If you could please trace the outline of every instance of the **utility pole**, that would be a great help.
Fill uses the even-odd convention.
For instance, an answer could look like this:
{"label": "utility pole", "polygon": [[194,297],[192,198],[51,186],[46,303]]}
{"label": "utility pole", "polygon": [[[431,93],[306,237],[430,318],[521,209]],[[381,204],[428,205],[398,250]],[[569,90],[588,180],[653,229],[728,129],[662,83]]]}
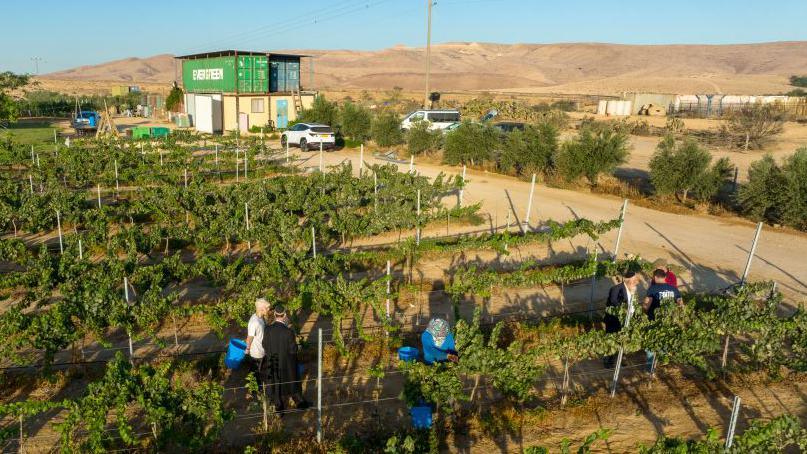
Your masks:
{"label": "utility pole", "polygon": [[34,62],[35,66],[35,75],[39,76],[39,62],[43,61],[44,60],[40,57],[38,57],[34,56],[36,57],[31,57],[31,60]]}
{"label": "utility pole", "polygon": [[426,0],[427,2],[428,19],[427,20],[427,32],[426,55],[426,88],[424,108],[430,105],[430,95],[431,91],[430,80],[430,59],[431,55],[430,42],[431,44],[432,12],[433,0]]}

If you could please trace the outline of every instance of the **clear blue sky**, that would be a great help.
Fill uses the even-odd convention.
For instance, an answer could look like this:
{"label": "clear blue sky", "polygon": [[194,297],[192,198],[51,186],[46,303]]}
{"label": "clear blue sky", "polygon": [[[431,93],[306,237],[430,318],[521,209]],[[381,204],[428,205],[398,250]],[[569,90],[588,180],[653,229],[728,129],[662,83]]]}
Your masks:
{"label": "clear blue sky", "polygon": [[[133,56],[143,57],[163,53],[182,53],[229,48],[252,50],[291,49],[377,49],[399,44],[422,46],[425,42],[425,0],[160,0],[83,2],[60,0],[2,0],[3,26],[0,31],[0,70],[34,73],[33,56],[43,58],[39,68],[42,73]],[[719,44],[795,40],[807,40],[807,0],[563,0],[557,1],[525,0],[437,0],[433,21],[433,42],[472,41],[511,43],[599,42],[639,44],[691,43]]]}

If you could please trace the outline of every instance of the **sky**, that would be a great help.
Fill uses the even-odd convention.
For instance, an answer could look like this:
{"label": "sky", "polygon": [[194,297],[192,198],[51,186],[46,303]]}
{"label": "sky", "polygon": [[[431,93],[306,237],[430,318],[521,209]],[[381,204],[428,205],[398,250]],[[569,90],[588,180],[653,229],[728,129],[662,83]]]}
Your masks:
{"label": "sky", "polygon": [[[226,49],[253,50],[301,49],[341,49],[374,50],[397,45],[424,46],[426,37],[426,0],[159,0],[86,2],[86,7],[79,7],[75,1],[53,0],[0,0],[0,10],[5,18],[0,30],[0,70],[35,74],[35,57],[42,73],[130,57],[145,57],[163,53],[180,54]],[[515,43],[600,42],[631,44],[716,44],[807,40],[807,0],[525,0],[434,0],[432,43],[464,41]]]}

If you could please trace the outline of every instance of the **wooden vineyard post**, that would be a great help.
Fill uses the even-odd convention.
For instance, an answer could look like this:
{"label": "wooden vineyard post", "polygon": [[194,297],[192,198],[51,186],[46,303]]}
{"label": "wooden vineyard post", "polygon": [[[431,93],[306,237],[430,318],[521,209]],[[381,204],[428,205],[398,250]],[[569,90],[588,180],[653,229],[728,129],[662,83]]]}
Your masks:
{"label": "wooden vineyard post", "polygon": [[313,225],[311,228],[311,232],[312,240],[311,238],[312,244],[312,254],[314,259],[316,258],[317,254],[316,245],[315,232],[315,228]]}
{"label": "wooden vineyard post", "polygon": [[741,405],[741,398],[737,395],[735,395],[733,400],[732,411],[727,432],[725,444],[725,450],[729,451],[732,446],[735,433],[736,425]]}
{"label": "wooden vineyard post", "polygon": [[728,352],[729,345],[730,339],[730,335],[728,332],[725,336],[724,341],[722,354],[721,359],[721,369],[725,370],[727,366]]}
{"label": "wooden vineyard post", "polygon": [[187,168],[184,168],[184,188],[187,189],[188,187],[188,177]]}
{"label": "wooden vineyard post", "polygon": [[363,173],[364,161],[364,147],[363,143],[361,144],[360,145],[360,150],[359,171],[359,177],[361,177]]}
{"label": "wooden vineyard post", "polygon": [[464,197],[464,193],[466,182],[466,165],[463,165],[462,176],[461,181],[461,185],[459,193],[458,204],[459,202],[459,208],[463,206]]}
{"label": "wooden vineyard post", "polygon": [[529,223],[531,212],[536,178],[536,174],[533,173],[531,183],[528,201],[527,208],[523,225],[522,229],[522,233],[525,233],[531,229]]}
{"label": "wooden vineyard post", "polygon": [[624,199],[622,208],[620,214],[619,218],[620,222],[616,241],[614,249],[613,258],[614,263],[617,261],[623,230],[627,207],[628,203],[628,199]]}
{"label": "wooden vineyard post", "polygon": [[322,328],[318,328],[318,338],[317,381],[317,442],[322,443],[322,435],[323,430],[322,425],[322,356]]}
{"label": "wooden vineyard post", "polygon": [[60,253],[62,254],[64,253],[63,246],[63,240],[61,224],[60,219],[60,213],[57,209],[56,211],[57,227],[58,231],[59,243]]}
{"label": "wooden vineyard post", "polygon": [[754,238],[752,244],[744,271],[742,277],[740,284],[743,285],[745,284],[751,267],[752,261],[754,257],[758,242],[761,232],[763,225],[761,221],[760,223],[758,223]]}
{"label": "wooden vineyard post", "polygon": [[564,362],[564,373],[562,381],[561,390],[562,395],[561,398],[561,407],[565,406],[568,396],[569,383],[570,379],[569,368],[569,359],[565,357]]}

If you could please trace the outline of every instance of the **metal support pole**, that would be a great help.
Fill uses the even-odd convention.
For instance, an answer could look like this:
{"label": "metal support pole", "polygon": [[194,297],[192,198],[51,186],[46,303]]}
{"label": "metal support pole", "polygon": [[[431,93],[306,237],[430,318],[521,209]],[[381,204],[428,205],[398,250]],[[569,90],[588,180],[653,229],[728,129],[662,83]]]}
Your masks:
{"label": "metal support pole", "polygon": [[421,232],[420,227],[421,204],[421,191],[419,188],[417,192],[416,216],[417,216],[416,220],[417,224],[416,233],[416,244],[419,245],[420,243]]}
{"label": "metal support pole", "polygon": [[721,360],[721,369],[725,369],[727,365],[728,351],[729,344],[730,340],[730,334],[726,334],[725,339],[724,337],[724,342]]}
{"label": "metal support pole", "polygon": [[164,163],[163,158],[163,151],[161,148],[159,151],[160,162],[160,166],[162,167]]}
{"label": "metal support pole", "polygon": [[590,295],[588,307],[588,316],[591,320],[593,317],[594,308],[593,308],[595,292],[597,274],[596,276],[596,263],[598,255],[597,248],[597,244],[594,245],[595,250],[594,257],[595,266],[593,274],[592,274],[590,291]]}
{"label": "metal support pole", "polygon": [[[617,387],[624,353],[624,346],[620,346],[612,380],[612,383],[610,393],[610,397],[614,398]],[[624,325],[625,329],[629,327],[632,316],[634,312],[633,297],[631,293],[628,299],[628,304],[626,317]]]}
{"label": "metal support pole", "polygon": [[240,168],[239,154],[239,150],[236,148],[235,152],[236,154],[235,160],[236,166],[235,172],[236,182],[240,181],[239,180]]}
{"label": "metal support pole", "polygon": [[735,394],[733,402],[732,409],[725,445],[725,449],[728,450],[732,447],[736,426],[737,421],[741,405],[741,398]]}
{"label": "metal support pole", "polygon": [[464,194],[466,175],[466,165],[463,165],[462,178],[461,183],[462,185],[460,189],[459,196],[459,206],[462,207],[464,199]]}
{"label": "metal support pole", "polygon": [[23,453],[24,451],[24,435],[23,426],[24,416],[20,414],[19,419],[19,453]]}
{"label": "metal support pole", "polygon": [[390,304],[391,282],[391,264],[390,260],[387,260],[386,267],[386,274],[387,278],[386,289],[386,315],[389,320],[391,312],[390,309]]}
{"label": "metal support pole", "polygon": [[377,173],[373,172],[374,184],[374,209],[377,214],[378,206],[378,188]]}
{"label": "metal support pole", "polygon": [[[248,204],[249,203],[245,202],[245,229],[247,232],[250,230],[249,209]],[[248,244],[248,250],[251,251],[251,241],[249,238],[247,242]]]}
{"label": "metal support pole", "polygon": [[530,228],[529,223],[531,212],[536,178],[536,174],[533,174],[532,176],[529,196],[527,208],[523,225],[522,232],[526,233]]}
{"label": "metal support pole", "polygon": [[363,143],[361,144],[360,145],[360,152],[359,173],[359,177],[361,177],[363,173],[364,161],[364,147]]}
{"label": "metal support pole", "polygon": [[29,181],[30,191],[32,195],[34,192],[33,181],[32,176],[33,175],[29,174]]}
{"label": "metal support pole", "polygon": [[289,143],[287,139],[285,149],[285,158],[287,163],[288,163],[290,159],[289,150]]}
{"label": "metal support pole", "polygon": [[316,246],[315,233],[315,227],[313,226],[311,227],[312,243],[312,248],[313,258],[316,258],[317,254]]}
{"label": "metal support pole", "polygon": [[98,207],[100,210],[101,206],[101,191],[100,184],[97,184],[97,199]]}
{"label": "metal support pole", "polygon": [[320,142],[319,165],[319,171],[322,172],[323,172],[323,144],[324,143]]}
{"label": "metal support pole", "polygon": [[64,254],[63,253],[63,239],[61,226],[60,217],[60,213],[57,209],[56,212],[57,224],[59,241],[60,253]]}
{"label": "metal support pole", "polygon": [[187,190],[188,186],[188,177],[187,168],[184,168],[184,186]]}
{"label": "metal support pole", "polygon": [[424,107],[428,108],[430,105],[430,92],[431,88],[430,83],[430,71],[431,49],[430,43],[431,43],[432,14],[433,0],[426,0],[427,6],[427,31],[426,54],[426,92],[425,96]]}
{"label": "metal support pole", "polygon": [[79,259],[82,260],[83,258],[83,250],[82,241],[80,238],[78,241],[79,257]]}
{"label": "metal support pole", "polygon": [[215,165],[218,172],[219,166],[219,157],[218,148],[218,144],[215,144]]}
{"label": "metal support pole", "polygon": [[322,434],[323,430],[322,425],[322,359],[323,355],[322,346],[322,328],[318,328],[318,345],[317,390],[317,442],[322,443]]}
{"label": "metal support pole", "polygon": [[615,262],[617,261],[623,230],[627,207],[628,203],[628,199],[624,199],[622,208],[620,214],[620,223],[619,227],[613,255],[613,261]]}
{"label": "metal support pole", "polygon": [[562,384],[562,388],[561,407],[565,406],[567,400],[569,383],[570,379],[569,368],[569,362],[568,358],[564,360],[564,374]]}
{"label": "metal support pole", "polygon": [[413,172],[414,168],[414,155],[411,155],[410,158],[409,172]]}
{"label": "metal support pole", "polygon": [[119,181],[118,164],[116,159],[114,162],[115,179],[116,187],[116,193],[120,192],[119,191]]}
{"label": "metal support pole", "polygon": [[244,153],[244,179],[245,181],[248,180],[248,150],[245,150]]}
{"label": "metal support pole", "polygon": [[754,257],[758,242],[761,232],[763,224],[764,223],[760,222],[757,227],[754,238],[744,271],[742,277],[740,284],[743,285],[745,284],[749,273],[753,258]]}
{"label": "metal support pole", "polygon": [[[134,358],[133,351],[133,345],[131,333],[130,331],[127,331],[128,338],[128,342],[130,361],[133,365]],[[129,305],[128,279],[127,277],[124,277],[124,293],[126,304]]]}

